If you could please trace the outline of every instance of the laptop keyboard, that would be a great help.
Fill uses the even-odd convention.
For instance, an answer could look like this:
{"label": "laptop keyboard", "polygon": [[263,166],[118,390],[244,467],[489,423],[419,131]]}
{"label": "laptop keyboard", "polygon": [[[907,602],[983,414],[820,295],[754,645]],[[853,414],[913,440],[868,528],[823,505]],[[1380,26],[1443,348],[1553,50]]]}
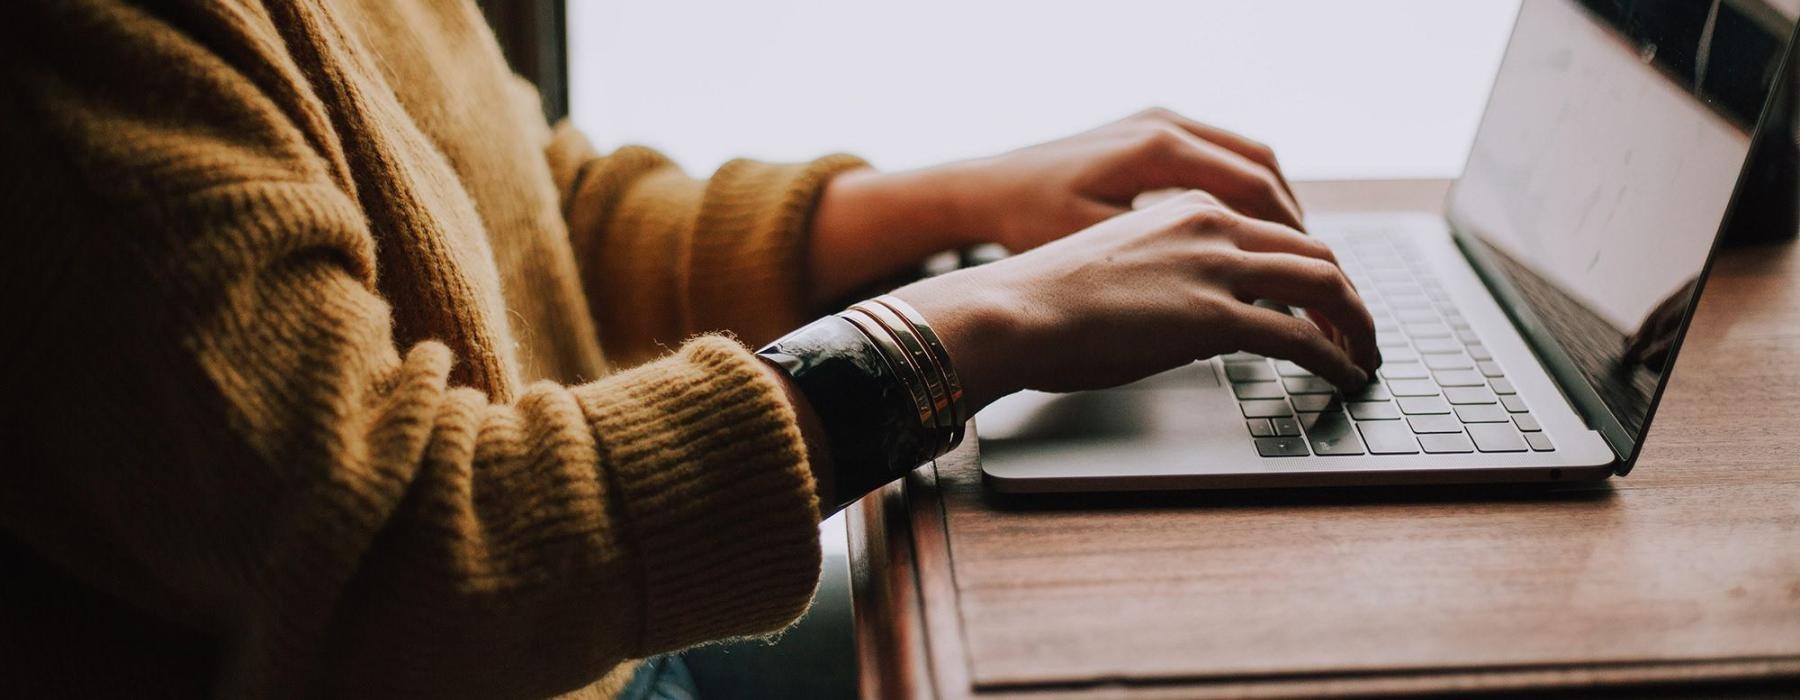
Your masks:
{"label": "laptop keyboard", "polygon": [[1503,371],[1408,241],[1374,231],[1330,239],[1344,269],[1357,287],[1374,318],[1384,364],[1371,384],[1348,396],[1296,364],[1244,353],[1224,356],[1224,367],[1257,450],[1264,457],[1546,452],[1555,448]]}

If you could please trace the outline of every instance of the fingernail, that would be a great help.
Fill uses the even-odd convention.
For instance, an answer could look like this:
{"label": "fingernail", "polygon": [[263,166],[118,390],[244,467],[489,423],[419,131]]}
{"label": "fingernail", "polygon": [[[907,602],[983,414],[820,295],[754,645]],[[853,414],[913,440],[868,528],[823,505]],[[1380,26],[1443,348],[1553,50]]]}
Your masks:
{"label": "fingernail", "polygon": [[1368,384],[1370,379],[1369,373],[1359,368],[1356,371],[1357,384],[1360,386]]}

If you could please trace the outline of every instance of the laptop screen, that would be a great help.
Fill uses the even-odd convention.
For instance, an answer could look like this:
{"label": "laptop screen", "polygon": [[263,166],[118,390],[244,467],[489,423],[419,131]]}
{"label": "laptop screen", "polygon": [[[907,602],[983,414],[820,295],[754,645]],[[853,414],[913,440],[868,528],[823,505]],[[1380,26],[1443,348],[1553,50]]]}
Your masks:
{"label": "laptop screen", "polygon": [[1462,239],[1488,262],[1484,272],[1512,290],[1511,300],[1541,351],[1566,358],[1559,373],[1567,386],[1573,373],[1593,391],[1586,402],[1609,411],[1615,424],[1598,426],[1623,456],[1634,453],[1691,301],[1750,149],[1752,132],[1782,65],[1794,10],[1761,0],[1635,3],[1630,0],[1524,0],[1464,173],[1450,197],[1449,216]]}

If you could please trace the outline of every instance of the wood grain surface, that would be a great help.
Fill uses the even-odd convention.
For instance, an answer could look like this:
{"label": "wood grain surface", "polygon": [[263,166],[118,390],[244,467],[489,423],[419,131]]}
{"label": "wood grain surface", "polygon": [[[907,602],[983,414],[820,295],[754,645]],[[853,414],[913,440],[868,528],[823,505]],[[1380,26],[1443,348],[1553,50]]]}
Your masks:
{"label": "wood grain surface", "polygon": [[[858,505],[852,524],[860,632],[866,640],[913,639],[914,654],[864,652],[864,673],[911,681],[868,680],[865,696],[1175,696],[1406,693],[1750,679],[1800,691],[1800,423],[1800,285],[1792,244],[1725,251],[1716,267],[1638,466],[1628,477],[1575,488],[1448,487],[1009,497],[983,489],[974,444]],[[1433,207],[1441,200],[1442,182],[1300,186],[1314,209]],[[874,601],[873,578],[912,590]]]}

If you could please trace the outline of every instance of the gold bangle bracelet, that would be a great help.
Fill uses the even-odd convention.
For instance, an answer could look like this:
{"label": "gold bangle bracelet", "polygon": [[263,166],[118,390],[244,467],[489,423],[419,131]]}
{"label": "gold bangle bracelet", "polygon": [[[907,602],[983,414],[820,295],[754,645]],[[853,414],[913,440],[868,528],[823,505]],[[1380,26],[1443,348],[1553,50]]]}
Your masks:
{"label": "gold bangle bracelet", "polygon": [[854,325],[868,337],[880,350],[908,390],[918,412],[919,426],[926,449],[926,459],[937,457],[947,441],[935,427],[936,413],[921,373],[890,333],[871,316],[865,312],[853,308],[836,314]]}
{"label": "gold bangle bracelet", "polygon": [[850,307],[869,315],[890,332],[908,354],[914,366],[922,375],[931,398],[935,417],[933,426],[945,430],[952,430],[956,425],[948,390],[938,361],[909,323],[890,308],[879,303],[864,301]]}
{"label": "gold bangle bracelet", "polygon": [[894,309],[877,299],[852,306],[874,316],[906,343],[918,359],[920,370],[925,373],[928,386],[932,390],[933,406],[937,413],[936,427],[946,434],[936,455],[940,456],[960,445],[966,423],[960,388],[953,388],[941,354],[932,350],[918,332],[917,326]]}
{"label": "gold bangle bracelet", "polygon": [[943,379],[952,404],[952,412],[959,424],[966,422],[969,417],[963,388],[947,348],[920,312],[905,301],[891,295],[878,296],[875,301],[889,307],[906,320],[923,340],[925,344],[937,357],[937,364],[943,375]]}

